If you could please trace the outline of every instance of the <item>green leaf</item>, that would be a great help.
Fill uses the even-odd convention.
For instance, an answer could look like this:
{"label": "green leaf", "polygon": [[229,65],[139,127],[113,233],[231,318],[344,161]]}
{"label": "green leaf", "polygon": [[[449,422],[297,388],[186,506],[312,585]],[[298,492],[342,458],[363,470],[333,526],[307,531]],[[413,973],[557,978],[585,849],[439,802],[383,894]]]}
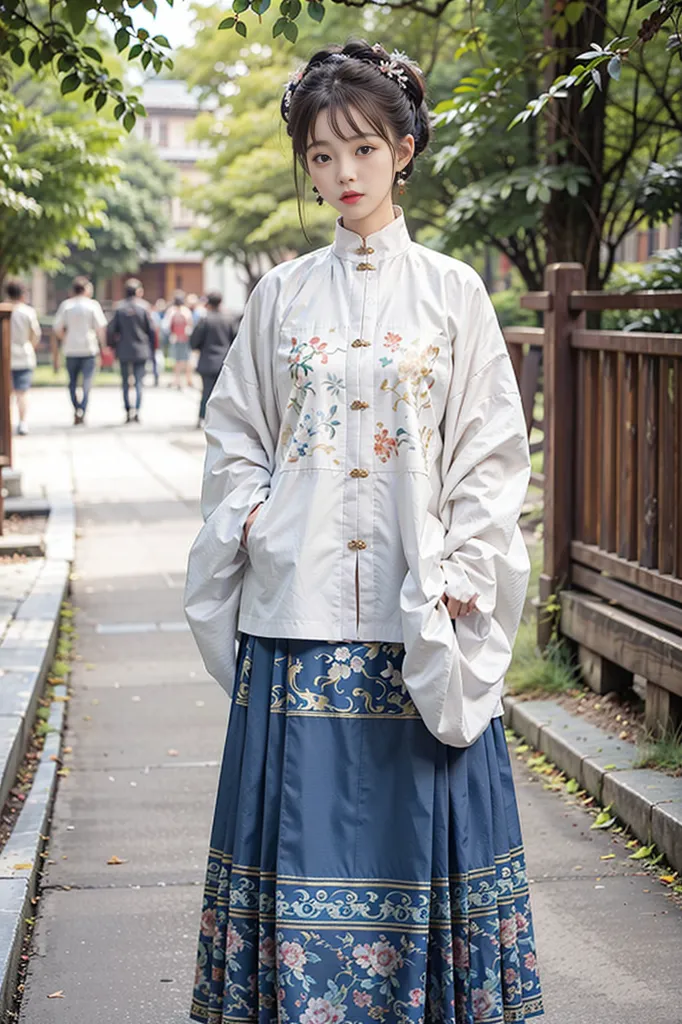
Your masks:
{"label": "green leaf", "polygon": [[107,92],[100,91],[97,96],[95,100],[95,107],[98,112],[102,107],[103,107],[107,100]]}
{"label": "green leaf", "polygon": [[650,857],[655,849],[655,844],[649,845],[651,846],[642,847],[634,853],[630,855],[629,859],[641,860]]}
{"label": "green leaf", "polygon": [[132,60],[138,57],[142,53],[143,47],[141,43],[139,43],[132,46],[128,54],[128,60]]}
{"label": "green leaf", "polygon": [[75,34],[79,34],[85,29],[87,14],[89,7],[88,3],[83,0],[71,0],[67,4],[67,11],[69,20]]}
{"label": "green leaf", "polygon": [[114,37],[114,41],[118,51],[120,52],[128,46],[130,39],[130,35],[127,29],[121,27],[116,33]]}
{"label": "green leaf", "polygon": [[569,26],[566,18],[562,15],[555,20],[554,27],[554,33],[558,38],[563,39],[567,34]]}
{"label": "green leaf", "polygon": [[31,49],[29,56],[29,63],[34,70],[37,71],[41,68],[42,64],[41,54],[39,45],[35,44]]}
{"label": "green leaf", "polygon": [[289,18],[294,20],[298,17],[301,12],[302,7],[301,0],[289,0]]}
{"label": "green leaf", "polygon": [[580,787],[578,781],[575,779],[569,779],[565,787],[567,793],[572,794],[578,792]]}
{"label": "green leaf", "polygon": [[291,0],[282,0],[279,9],[281,14],[284,18],[288,18],[290,5]]}
{"label": "green leaf", "polygon": [[591,829],[600,829],[609,827],[615,821],[615,817],[612,817],[609,812],[611,808],[604,808],[597,816],[591,826]]}
{"label": "green leaf", "polygon": [[133,111],[128,111],[125,116],[123,120],[123,124],[126,131],[131,132],[136,122],[136,117]]}
{"label": "green leaf", "polygon": [[83,53],[90,58],[100,63],[102,62],[102,57],[99,51],[95,48],[88,45],[83,47]]}
{"label": "green leaf", "polygon": [[298,28],[292,21],[287,21],[282,31],[286,39],[291,43],[295,43],[298,35]]}
{"label": "green leaf", "polygon": [[149,32],[143,28],[138,28],[137,35],[140,40],[145,41],[149,38]]}
{"label": "green leaf", "polygon": [[280,17],[275,23],[272,31],[273,37],[276,37],[283,33],[284,29],[288,22],[286,17]]}
{"label": "green leaf", "polygon": [[219,23],[218,28],[220,30],[231,28],[233,28],[236,22],[236,17],[231,16],[224,19]]}
{"label": "green leaf", "polygon": [[258,16],[262,16],[269,8],[271,5],[271,0],[253,0],[251,5],[252,9]]}
{"label": "green leaf", "polygon": [[545,204],[549,203],[551,198],[551,193],[549,187],[544,183],[539,186],[538,192],[538,197],[541,202]]}
{"label": "green leaf", "polygon": [[10,51],[10,56],[14,64],[18,66],[23,66],[25,59],[25,54],[23,50],[20,46],[16,46]]}
{"label": "green leaf", "polygon": [[152,59],[152,55],[151,51],[147,50],[142,54],[141,60],[142,66],[146,69]]}
{"label": "green leaf", "polygon": [[242,13],[249,7],[249,0],[233,0],[232,6],[232,10],[237,14]]}
{"label": "green leaf", "polygon": [[580,111],[584,110],[589,104],[592,99],[595,92],[595,86],[591,83],[585,90],[581,104]]}
{"label": "green leaf", "polygon": [[321,22],[324,19],[325,11],[324,5],[316,0],[310,0],[307,9],[310,17],[317,22]]}
{"label": "green leaf", "polygon": [[170,44],[166,36],[160,34],[153,37],[153,41],[159,45],[165,48],[170,48]]}
{"label": "green leaf", "polygon": [[583,14],[586,6],[586,3],[581,0],[571,0],[564,10],[564,15],[569,25],[574,26],[579,21]]}
{"label": "green leaf", "polygon": [[615,80],[619,80],[621,73],[621,60],[619,56],[613,56],[609,61],[607,67],[607,72],[610,77]]}
{"label": "green leaf", "polygon": [[62,95],[65,95],[76,90],[81,85],[79,73],[72,73],[63,79],[61,85],[61,90]]}
{"label": "green leaf", "polygon": [[124,102],[118,102],[114,110],[114,119],[117,120],[122,116],[126,108]]}
{"label": "green leaf", "polygon": [[238,34],[244,38],[248,37],[247,36],[247,29],[245,24],[242,20],[235,23],[235,30]]}

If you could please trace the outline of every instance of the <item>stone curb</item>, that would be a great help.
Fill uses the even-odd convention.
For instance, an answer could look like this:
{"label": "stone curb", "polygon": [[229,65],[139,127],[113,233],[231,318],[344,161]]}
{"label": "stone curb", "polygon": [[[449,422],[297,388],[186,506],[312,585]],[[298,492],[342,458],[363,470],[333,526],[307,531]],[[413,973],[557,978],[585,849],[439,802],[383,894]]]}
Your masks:
{"label": "stone curb", "polygon": [[682,778],[674,778],[653,770],[633,767],[637,760],[637,750],[633,743],[616,738],[570,712],[551,699],[522,701],[512,696],[504,696],[504,719],[507,726],[544,754],[604,806],[611,804],[614,814],[630,828],[640,841],[647,845],[655,843],[674,869],[682,872]]}
{"label": "stone curb", "polygon": [[[4,805],[25,752],[33,725],[36,710],[56,648],[61,606],[68,591],[75,538],[75,511],[70,494],[48,494],[51,510],[45,534],[45,559],[29,593],[21,603],[0,643],[0,807]],[[27,922],[36,913],[32,904],[41,870],[48,823],[55,791],[63,727],[66,687],[57,685],[48,723],[48,730],[32,786],[10,836],[0,855],[0,1013],[4,1019],[12,1002],[17,969]]]}

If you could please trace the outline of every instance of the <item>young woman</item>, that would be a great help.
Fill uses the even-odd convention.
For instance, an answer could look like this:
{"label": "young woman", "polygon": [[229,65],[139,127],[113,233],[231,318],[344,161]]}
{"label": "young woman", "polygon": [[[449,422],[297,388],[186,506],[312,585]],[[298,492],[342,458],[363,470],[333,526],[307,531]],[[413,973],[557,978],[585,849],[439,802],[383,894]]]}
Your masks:
{"label": "young woman", "polygon": [[340,212],[333,245],[272,269],[257,285],[207,407],[208,449],[202,499],[205,522],[190,555],[185,607],[208,670],[234,695],[211,838],[191,1020],[216,1024],[246,1020],[308,1024],[526,1021],[542,1013],[524,854],[502,718],[501,689],[525,597],[529,564],[517,522],[530,474],[527,440],[515,378],[490,301],[477,274],[463,263],[413,243],[391,189],[405,182],[430,137],[422,74],[405,56],[355,42],[319,51],[289,84],[281,104],[296,157],[319,197]]}

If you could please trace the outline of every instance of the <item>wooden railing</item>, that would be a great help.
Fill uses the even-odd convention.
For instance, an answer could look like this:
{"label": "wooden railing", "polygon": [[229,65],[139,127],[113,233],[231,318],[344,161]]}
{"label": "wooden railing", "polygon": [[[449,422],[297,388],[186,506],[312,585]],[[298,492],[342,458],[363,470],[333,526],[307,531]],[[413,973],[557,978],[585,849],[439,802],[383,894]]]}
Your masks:
{"label": "wooden railing", "polygon": [[[556,263],[545,270],[545,291],[525,296],[524,306],[544,311],[542,338],[534,332],[526,338],[542,348],[544,388],[544,556],[540,587],[541,607],[561,591],[560,631],[575,641],[599,692],[625,687],[636,673],[647,680],[647,720],[652,729],[682,722],[682,335],[585,329],[585,312],[613,309],[682,309],[682,292],[639,292],[625,295],[586,291],[582,265]],[[520,383],[530,351],[522,348],[523,334],[517,328],[505,332]],[[537,633],[541,647],[549,641],[551,622],[540,610]]]}
{"label": "wooden railing", "polygon": [[11,465],[12,459],[12,441],[10,407],[11,378],[10,333],[10,319],[12,308],[10,304],[0,304],[0,535],[3,535],[4,513],[4,494],[2,478],[3,468]]}

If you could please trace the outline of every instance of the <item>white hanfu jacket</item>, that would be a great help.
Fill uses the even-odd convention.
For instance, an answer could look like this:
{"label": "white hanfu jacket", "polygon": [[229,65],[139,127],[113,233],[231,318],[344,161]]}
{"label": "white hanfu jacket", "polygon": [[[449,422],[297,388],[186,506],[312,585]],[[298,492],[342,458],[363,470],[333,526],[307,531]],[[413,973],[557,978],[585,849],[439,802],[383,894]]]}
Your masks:
{"label": "white hanfu jacket", "polygon": [[[412,242],[400,209],[394,222],[364,240],[338,223],[333,245],[273,268],[257,284],[208,404],[206,430],[208,442],[202,498],[203,525],[189,556],[185,611],[208,671],[231,693],[234,681],[236,634],[329,641],[404,642],[403,680],[428,729],[443,742],[456,746],[469,746],[502,711],[501,692],[525,598],[530,565],[517,522],[530,475],[527,436],[516,380],[494,310],[480,278],[468,265]],[[478,611],[452,622],[441,598],[444,593],[463,601],[478,593]],[[262,501],[244,549],[240,539],[249,510]]]}

